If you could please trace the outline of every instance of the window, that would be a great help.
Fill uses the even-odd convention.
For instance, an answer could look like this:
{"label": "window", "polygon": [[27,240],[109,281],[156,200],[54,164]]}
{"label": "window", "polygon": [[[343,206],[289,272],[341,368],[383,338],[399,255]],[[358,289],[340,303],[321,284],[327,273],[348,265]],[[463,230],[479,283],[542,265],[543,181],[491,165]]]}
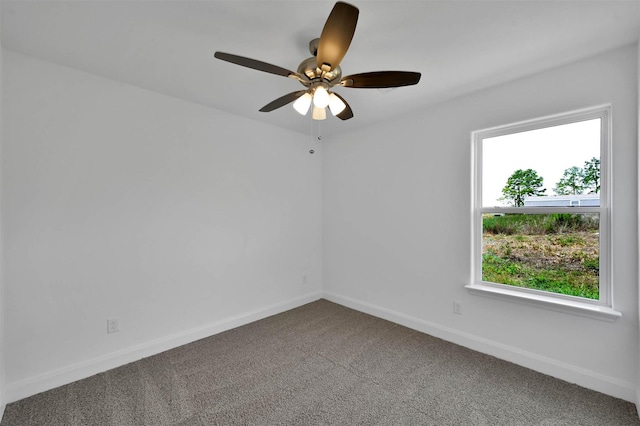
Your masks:
{"label": "window", "polygon": [[466,286],[473,292],[496,295],[552,308],[611,320],[621,316],[611,307],[610,250],[610,173],[609,160],[611,119],[610,105],[478,131],[472,133],[474,176],[473,216],[472,283]]}

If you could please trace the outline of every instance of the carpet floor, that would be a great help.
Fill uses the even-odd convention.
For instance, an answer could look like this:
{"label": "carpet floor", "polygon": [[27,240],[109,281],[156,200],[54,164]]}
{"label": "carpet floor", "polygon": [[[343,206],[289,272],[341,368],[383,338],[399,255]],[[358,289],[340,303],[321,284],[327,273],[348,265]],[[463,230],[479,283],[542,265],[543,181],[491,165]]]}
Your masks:
{"label": "carpet floor", "polygon": [[360,312],[324,300],[320,300],[286,312],[9,404],[0,426],[25,425],[154,425],[356,425],[576,425],[587,426],[640,425],[634,404],[574,385]]}

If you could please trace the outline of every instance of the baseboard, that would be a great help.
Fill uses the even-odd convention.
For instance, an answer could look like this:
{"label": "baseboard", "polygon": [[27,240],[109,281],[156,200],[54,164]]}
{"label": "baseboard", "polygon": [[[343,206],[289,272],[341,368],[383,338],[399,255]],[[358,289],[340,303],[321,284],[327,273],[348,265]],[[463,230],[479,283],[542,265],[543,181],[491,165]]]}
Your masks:
{"label": "baseboard", "polygon": [[322,298],[322,292],[314,292],[306,295],[237,315],[207,325],[143,343],[73,365],[7,385],[4,403],[9,403],[109,370],[180,346],[292,309]]}
{"label": "baseboard", "polygon": [[640,391],[636,392],[636,387],[634,383],[627,382],[556,360],[457,330],[378,306],[333,293],[324,292],[323,298],[338,304],[381,318],[442,339],[513,363],[568,382],[634,403],[640,407],[636,401],[640,401]]}

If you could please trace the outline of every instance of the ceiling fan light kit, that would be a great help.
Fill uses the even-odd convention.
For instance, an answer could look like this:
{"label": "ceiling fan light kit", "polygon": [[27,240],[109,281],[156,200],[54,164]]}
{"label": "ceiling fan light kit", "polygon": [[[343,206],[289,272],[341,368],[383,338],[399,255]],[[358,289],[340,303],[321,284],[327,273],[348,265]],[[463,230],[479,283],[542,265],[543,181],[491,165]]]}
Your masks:
{"label": "ceiling fan light kit", "polygon": [[328,105],[331,112],[334,116],[336,116],[342,112],[346,108],[346,104],[334,93],[330,93],[329,98],[329,105]]}
{"label": "ceiling fan light kit", "polygon": [[353,118],[353,113],[345,99],[330,89],[335,87],[360,88],[387,88],[414,85],[419,82],[421,74],[417,72],[399,71],[382,71],[363,73],[342,77],[342,71],[339,64],[345,55],[355,32],[359,11],[354,5],[338,1],[334,6],[323,28],[320,38],[312,40],[309,44],[309,50],[313,56],[302,61],[296,72],[258,60],[222,52],[214,52],[216,58],[245,67],[298,80],[306,89],[290,93],[271,102],[260,109],[261,112],[269,112],[293,102],[293,108],[302,115],[306,115],[312,105],[312,119],[317,120],[325,120],[327,106],[332,114],[342,120]]}
{"label": "ceiling fan light kit", "polygon": [[322,108],[326,108],[329,104],[329,93],[325,87],[321,83],[315,87],[313,98],[313,102],[315,107]]}
{"label": "ceiling fan light kit", "polygon": [[306,115],[312,102],[313,97],[309,92],[305,93],[300,97],[293,103],[293,106],[296,111],[302,115]]}
{"label": "ceiling fan light kit", "polygon": [[325,120],[326,118],[326,109],[321,107],[314,106],[313,108],[312,117],[315,120]]}

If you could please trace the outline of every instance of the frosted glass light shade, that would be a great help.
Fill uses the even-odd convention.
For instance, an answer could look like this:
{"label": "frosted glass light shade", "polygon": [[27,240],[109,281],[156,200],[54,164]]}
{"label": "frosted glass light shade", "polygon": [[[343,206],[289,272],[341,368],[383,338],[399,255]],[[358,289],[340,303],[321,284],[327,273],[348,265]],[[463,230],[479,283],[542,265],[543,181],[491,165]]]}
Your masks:
{"label": "frosted glass light shade", "polygon": [[302,115],[306,115],[309,109],[310,105],[312,101],[312,95],[309,93],[305,93],[305,94],[298,98],[293,104],[294,109],[299,113]]}
{"label": "frosted glass light shade", "polygon": [[313,98],[313,102],[315,107],[322,108],[326,108],[329,104],[330,99],[328,91],[322,86],[318,86],[315,90]]}
{"label": "frosted glass light shade", "polygon": [[333,93],[332,92],[329,96],[329,107],[331,112],[335,117],[339,114],[346,108],[346,104],[337,96]]}
{"label": "frosted glass light shade", "polygon": [[326,118],[326,112],[325,108],[322,108],[315,106],[313,108],[312,118],[315,120],[325,120]]}

